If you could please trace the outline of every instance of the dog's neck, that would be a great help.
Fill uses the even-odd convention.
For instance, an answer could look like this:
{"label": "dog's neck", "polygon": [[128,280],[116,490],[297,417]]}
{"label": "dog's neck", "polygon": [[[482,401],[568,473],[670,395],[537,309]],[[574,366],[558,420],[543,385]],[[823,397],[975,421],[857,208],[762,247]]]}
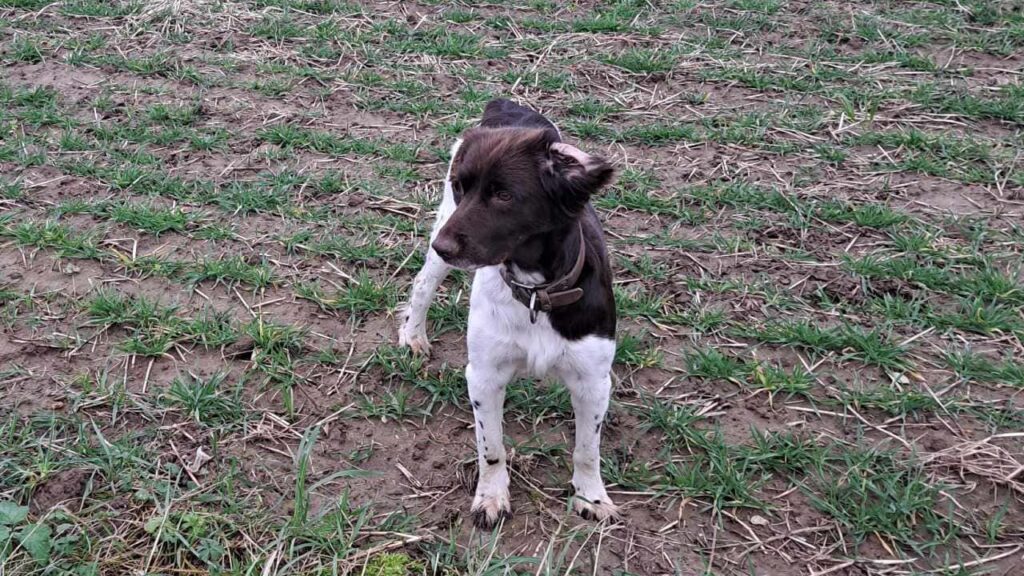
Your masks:
{"label": "dog's neck", "polygon": [[571,271],[578,258],[580,247],[580,236],[582,229],[574,219],[572,222],[561,228],[531,237],[516,249],[512,256],[504,264],[517,282],[529,285],[543,284],[565,276]]}

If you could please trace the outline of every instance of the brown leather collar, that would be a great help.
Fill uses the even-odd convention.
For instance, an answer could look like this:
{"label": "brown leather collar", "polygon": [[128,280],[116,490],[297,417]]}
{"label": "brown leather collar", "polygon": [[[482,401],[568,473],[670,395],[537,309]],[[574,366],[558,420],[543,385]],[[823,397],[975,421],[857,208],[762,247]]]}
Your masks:
{"label": "brown leather collar", "polygon": [[529,309],[531,322],[535,324],[539,311],[550,313],[552,309],[568,305],[577,302],[583,295],[583,289],[575,286],[581,274],[585,263],[586,246],[581,222],[579,228],[580,244],[577,259],[572,269],[564,276],[556,280],[544,284],[530,285],[517,282],[512,276],[507,266],[502,267],[501,275],[506,284],[510,287],[514,297]]}

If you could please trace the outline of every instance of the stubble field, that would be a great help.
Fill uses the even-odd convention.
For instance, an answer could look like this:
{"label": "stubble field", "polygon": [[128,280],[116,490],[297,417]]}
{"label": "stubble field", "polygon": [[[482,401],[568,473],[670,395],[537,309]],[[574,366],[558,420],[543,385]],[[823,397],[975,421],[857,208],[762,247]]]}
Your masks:
{"label": "stubble field", "polygon": [[[344,3],[333,0],[159,0],[151,2],[0,0],[0,574],[419,574],[1012,575],[1024,572],[1024,138],[1024,2],[968,0],[850,2],[761,0],[577,3]],[[397,311],[423,254],[451,143],[493,97],[509,97],[546,113],[579,147],[615,160],[618,182],[596,199],[612,253],[620,327],[615,389],[603,444],[603,471],[625,521],[598,525],[575,518],[566,505],[573,428],[568,394],[556,383],[521,381],[510,388],[505,412],[515,518],[493,534],[474,531],[468,515],[475,473],[472,421],[462,372],[469,277],[451,276],[431,309],[433,355],[423,360],[395,347]]]}

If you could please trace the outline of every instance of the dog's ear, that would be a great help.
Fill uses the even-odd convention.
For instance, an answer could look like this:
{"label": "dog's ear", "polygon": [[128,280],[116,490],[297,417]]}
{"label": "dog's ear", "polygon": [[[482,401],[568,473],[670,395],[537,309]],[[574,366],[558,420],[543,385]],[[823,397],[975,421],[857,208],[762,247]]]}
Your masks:
{"label": "dog's ear", "polygon": [[557,193],[560,200],[569,212],[576,212],[588,201],[591,195],[610,182],[614,173],[613,167],[603,158],[589,154],[571,145],[561,142],[556,142],[549,145],[547,152],[547,160],[544,167],[543,175],[549,189]]}

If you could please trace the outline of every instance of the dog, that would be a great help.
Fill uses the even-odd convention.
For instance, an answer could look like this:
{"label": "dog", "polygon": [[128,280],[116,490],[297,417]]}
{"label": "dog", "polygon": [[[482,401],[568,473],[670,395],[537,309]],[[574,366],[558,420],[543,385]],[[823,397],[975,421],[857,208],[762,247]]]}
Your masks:
{"label": "dog", "polygon": [[517,376],[558,377],[570,391],[575,418],[575,446],[573,454],[573,507],[583,518],[596,520],[619,519],[619,511],[608,495],[600,472],[600,435],[611,392],[611,370],[615,354],[615,305],[609,261],[598,216],[589,198],[612,180],[614,170],[608,161],[563,142],[558,128],[538,112],[501,98],[487,103],[479,125],[468,130],[453,144],[440,205],[424,263],[414,280],[407,304],[400,317],[399,344],[428,355],[430,347],[426,332],[427,312],[437,288],[453,267],[474,272],[467,332],[468,363],[465,372],[475,420],[479,472],[471,513],[475,526],[486,530],[511,517],[508,470],[503,442],[503,407],[506,385]]}

